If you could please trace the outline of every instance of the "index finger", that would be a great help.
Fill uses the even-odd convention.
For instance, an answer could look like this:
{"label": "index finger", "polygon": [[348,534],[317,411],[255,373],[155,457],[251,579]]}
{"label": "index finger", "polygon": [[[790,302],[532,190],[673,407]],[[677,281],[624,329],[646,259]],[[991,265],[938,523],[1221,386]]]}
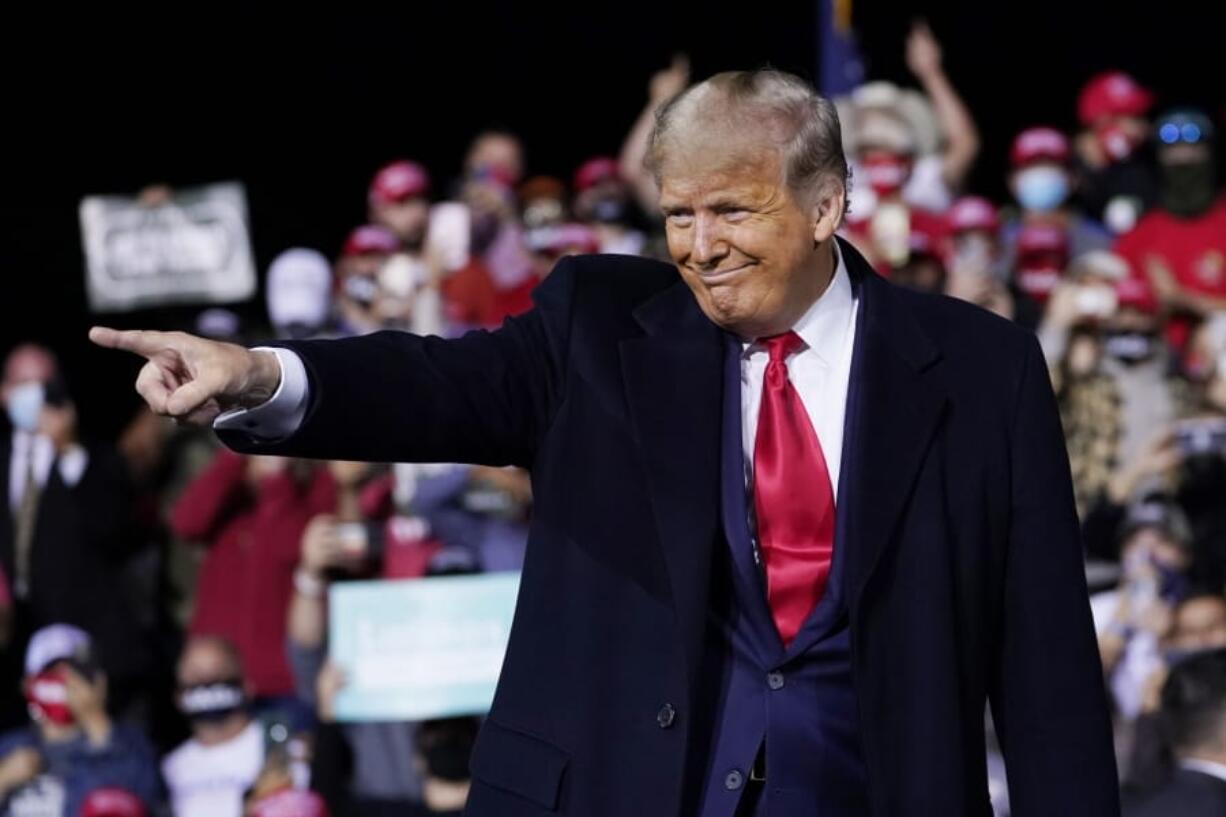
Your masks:
{"label": "index finger", "polygon": [[124,350],[149,358],[168,349],[177,349],[172,333],[146,330],[131,330],[123,331],[95,325],[89,332],[89,339],[99,346]]}

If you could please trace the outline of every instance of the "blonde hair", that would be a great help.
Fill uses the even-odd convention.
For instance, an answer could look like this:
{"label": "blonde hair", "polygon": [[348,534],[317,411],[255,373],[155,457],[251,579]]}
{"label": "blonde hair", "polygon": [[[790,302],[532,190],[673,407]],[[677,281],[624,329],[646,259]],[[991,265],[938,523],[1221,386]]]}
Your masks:
{"label": "blonde hair", "polygon": [[711,135],[713,126],[730,140],[752,137],[747,131],[758,130],[762,139],[775,142],[780,149],[786,185],[803,200],[815,201],[830,193],[834,183],[843,189],[845,212],[850,188],[850,171],[843,151],[841,127],[835,106],[799,77],[776,69],[762,69],[719,73],[679,94],[658,109],[644,164],[658,184],[669,144],[685,133],[693,133],[695,125],[702,124],[702,134]]}

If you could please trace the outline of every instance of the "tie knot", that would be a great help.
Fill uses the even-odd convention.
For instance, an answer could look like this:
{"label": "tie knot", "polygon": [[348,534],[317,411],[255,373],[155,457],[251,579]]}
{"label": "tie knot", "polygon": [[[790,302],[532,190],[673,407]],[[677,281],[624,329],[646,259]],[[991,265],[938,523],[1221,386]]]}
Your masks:
{"label": "tie knot", "polygon": [[788,356],[802,347],[804,342],[793,330],[777,335],[760,338],[759,342],[764,345],[769,355],[769,363],[784,363]]}

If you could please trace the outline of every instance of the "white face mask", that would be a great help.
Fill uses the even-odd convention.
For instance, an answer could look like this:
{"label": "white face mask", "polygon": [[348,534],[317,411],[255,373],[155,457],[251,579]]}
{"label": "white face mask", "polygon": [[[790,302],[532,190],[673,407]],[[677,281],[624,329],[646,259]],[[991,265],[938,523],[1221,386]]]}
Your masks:
{"label": "white face mask", "polygon": [[1069,193],[1068,176],[1057,167],[1040,166],[1025,169],[1019,172],[1016,181],[1016,194],[1019,201],[1025,209],[1040,212],[1050,212],[1064,203]]}
{"label": "white face mask", "polygon": [[31,381],[14,386],[9,392],[7,402],[8,415],[13,426],[17,429],[28,432],[33,432],[37,430],[45,396],[44,386],[41,382]]}
{"label": "white face mask", "polygon": [[953,258],[950,263],[951,270],[959,274],[988,274],[991,270],[993,259],[993,247],[990,239],[982,235],[969,235],[956,241]]}

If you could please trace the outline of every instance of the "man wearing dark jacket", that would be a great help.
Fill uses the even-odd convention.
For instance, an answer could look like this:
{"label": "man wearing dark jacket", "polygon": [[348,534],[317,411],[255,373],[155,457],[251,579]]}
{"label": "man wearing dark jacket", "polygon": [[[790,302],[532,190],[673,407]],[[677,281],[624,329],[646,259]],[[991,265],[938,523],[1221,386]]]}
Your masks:
{"label": "man wearing dark jacket", "polygon": [[1161,717],[1174,752],[1177,767],[1169,781],[1136,807],[1127,811],[1128,817],[1211,817],[1226,814],[1226,650],[1219,649],[1191,656],[1174,666],[1163,689]]}
{"label": "man wearing dark jacket", "polygon": [[94,341],[147,357],[136,386],[156,412],[215,425],[226,444],[244,450],[327,458],[515,464],[532,470],[534,511],[515,620],[495,700],[474,749],[467,813],[474,817],[742,815],[988,815],[983,712],[990,700],[1007,763],[1014,815],[1116,815],[1118,804],[1107,707],[1089,612],[1069,471],[1057,411],[1038,343],[1024,331],[972,305],[892,287],[834,233],[843,219],[848,174],[835,109],[795,76],[769,70],[720,74],[687,90],[660,110],[649,153],[675,266],[617,255],[565,259],[535,292],[535,309],[498,329],[451,341],[394,333],[253,351],[179,335],[94,329]]}

